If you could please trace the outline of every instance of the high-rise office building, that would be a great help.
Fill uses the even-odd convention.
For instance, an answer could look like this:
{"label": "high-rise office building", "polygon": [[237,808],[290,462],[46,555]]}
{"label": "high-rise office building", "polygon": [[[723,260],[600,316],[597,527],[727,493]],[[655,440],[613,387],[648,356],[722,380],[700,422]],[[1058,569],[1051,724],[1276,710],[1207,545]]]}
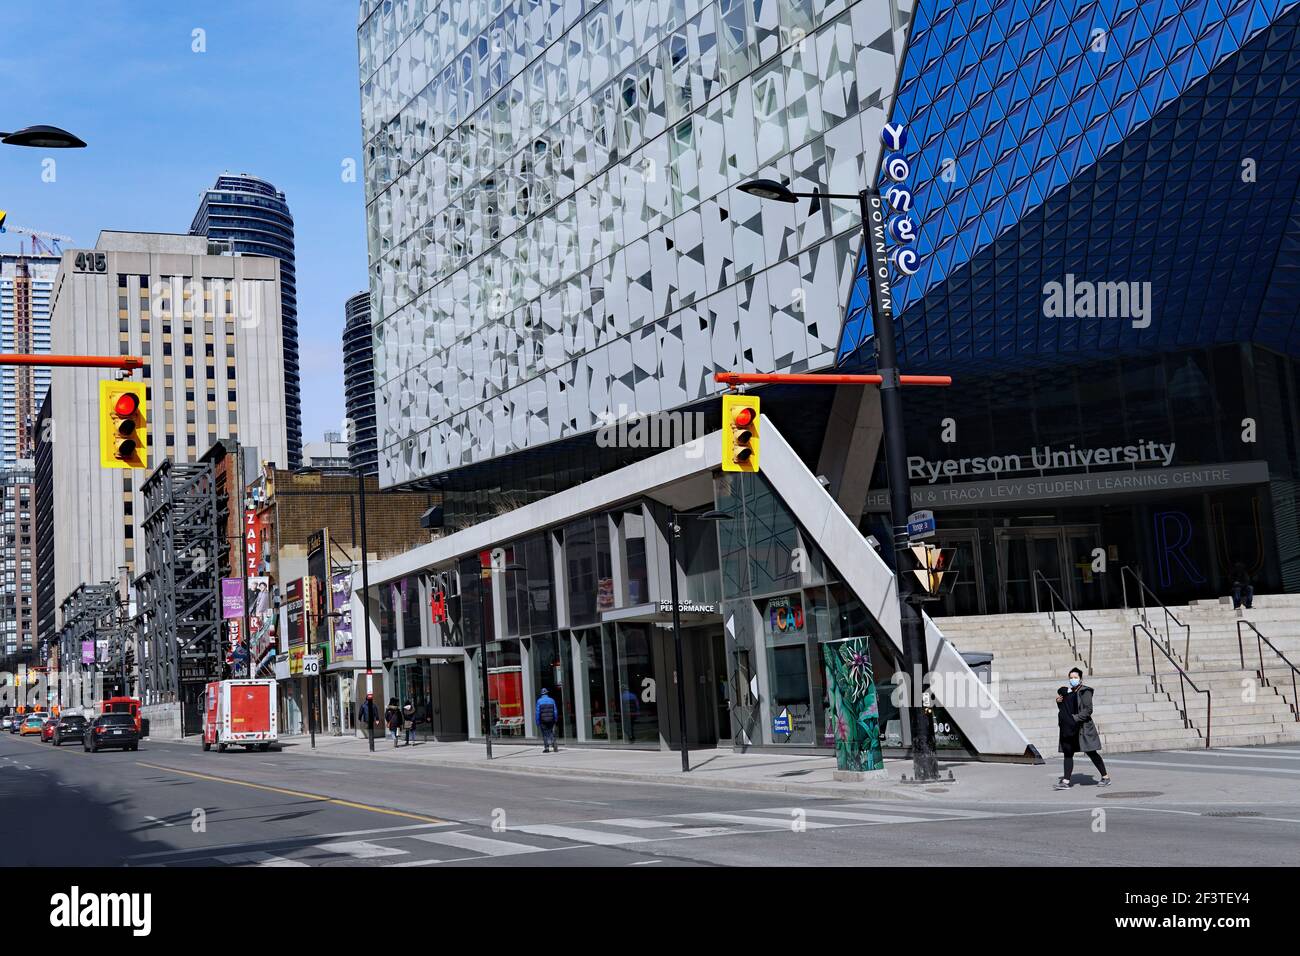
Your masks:
{"label": "high-rise office building", "polygon": [[[51,346],[50,328],[51,300],[60,259],[56,256],[32,255],[0,253],[0,351],[7,353],[49,353]],[[34,441],[33,424],[50,382],[50,369],[40,366],[2,366],[0,370],[0,392],[4,400],[0,412],[0,469],[11,469],[17,460],[32,458]]]}
{"label": "high-rise office building", "polygon": [[52,395],[48,390],[36,417],[36,445],[34,453],[34,478],[36,597],[36,626],[38,643],[48,645],[55,640],[56,615],[55,582],[55,533],[52,417],[53,413]]}
{"label": "high-rise office building", "polygon": [[35,643],[37,609],[35,567],[34,463],[29,459],[20,461],[0,472],[0,557],[0,646],[4,655],[33,648]]}
{"label": "high-rise office building", "polygon": [[[33,545],[34,492],[32,462],[38,435],[36,417],[50,385],[49,367],[8,365],[0,367],[0,495],[3,499],[3,516],[0,522],[0,646],[6,654],[33,648],[37,608],[35,587]],[[51,298],[59,263],[58,256],[0,253],[0,351],[7,353],[49,353],[51,346],[50,330]]]}
{"label": "high-rise office building", "polygon": [[274,257],[280,261],[281,309],[283,328],[283,357],[288,445],[288,467],[295,468],[301,464],[302,450],[301,387],[298,336],[294,222],[283,192],[267,181],[245,173],[222,173],[212,187],[204,192],[190,227],[189,233],[227,242],[232,253]]}
{"label": "high-rise office building", "polygon": [[353,468],[362,468],[366,475],[378,474],[375,408],[375,389],[372,336],[373,332],[370,317],[370,294],[362,291],[348,299],[345,308],[345,325],[343,333],[344,377],[349,454]]}
{"label": "high-rise office building", "polygon": [[76,522],[78,533],[55,536],[55,600],[59,600],[80,584],[116,580],[119,566],[127,566],[132,577],[143,571],[141,484],[165,457],[177,463],[195,463],[218,439],[236,439],[264,461],[282,462],[288,456],[284,376],[281,363],[279,261],[273,257],[208,255],[208,240],[197,236],[104,231],[90,255],[78,250],[64,252],[53,303],[54,347],[60,354],[141,355],[145,367],[134,376],[145,383],[149,425],[149,470],[109,470],[100,465],[99,382],[115,374],[101,369],[55,369],[52,384],[52,441],[53,508],[60,522]]}

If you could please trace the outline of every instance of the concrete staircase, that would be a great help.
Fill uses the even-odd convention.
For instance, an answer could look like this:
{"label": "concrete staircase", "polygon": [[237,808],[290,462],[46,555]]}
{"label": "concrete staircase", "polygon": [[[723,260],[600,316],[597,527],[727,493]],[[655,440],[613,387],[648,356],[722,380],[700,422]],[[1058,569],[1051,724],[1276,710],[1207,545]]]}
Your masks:
{"label": "concrete staircase", "polygon": [[[1168,620],[1169,652],[1200,689],[1209,691],[1213,706],[1207,728],[1206,696],[1186,687],[1186,713],[1177,670],[1157,647],[1154,655],[1159,682],[1153,685],[1151,641],[1141,629],[1138,633],[1139,668],[1134,649],[1133,625],[1141,621],[1140,612],[1112,609],[1077,612],[1073,649],[1069,641],[1070,616],[1058,613],[1055,628],[1046,613],[1033,613],[939,618],[943,631],[959,650],[992,652],[993,690],[1001,705],[1046,758],[1058,751],[1055,694],[1073,665],[1085,670],[1085,682],[1096,689],[1096,718],[1106,752],[1179,749],[1205,746],[1208,731],[1212,747],[1300,741],[1290,669],[1264,644],[1262,681],[1254,633],[1242,625],[1245,667],[1238,650],[1236,614],[1229,603],[1201,602],[1169,609],[1191,632]],[[1240,619],[1251,622],[1294,663],[1300,666],[1300,595],[1262,595]],[[1166,633],[1165,613],[1158,607],[1147,615],[1149,630],[1163,646]]]}

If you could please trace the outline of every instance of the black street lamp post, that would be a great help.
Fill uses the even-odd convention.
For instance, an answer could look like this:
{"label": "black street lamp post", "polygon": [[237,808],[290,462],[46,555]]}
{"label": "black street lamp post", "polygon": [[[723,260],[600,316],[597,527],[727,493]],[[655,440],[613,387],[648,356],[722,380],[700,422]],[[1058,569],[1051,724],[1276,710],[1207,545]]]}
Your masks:
{"label": "black street lamp post", "polygon": [[687,710],[685,690],[684,658],[680,622],[680,607],[678,583],[676,541],[682,529],[677,519],[687,519],[713,521],[730,520],[731,516],[721,511],[713,510],[700,513],[680,513],[670,507],[668,533],[668,560],[669,568],[671,609],[675,656],[675,677],[682,770],[686,773],[690,771],[687,725]]}
{"label": "black street lamp post", "polygon": [[925,658],[924,628],[911,577],[903,568],[909,543],[907,526],[911,505],[910,481],[906,461],[905,429],[891,301],[881,295],[880,283],[888,290],[888,264],[883,257],[885,232],[884,213],[879,189],[867,188],[855,195],[817,191],[795,192],[775,180],[757,179],[739,186],[740,190],[761,199],[795,203],[801,198],[811,199],[810,212],[818,209],[822,199],[858,201],[862,224],[862,240],[866,255],[878,373],[883,377],[880,389],[883,430],[893,535],[895,577],[900,607],[900,625],[905,667],[912,685],[908,698],[915,778],[919,781],[938,779],[933,725],[925,713],[920,699]]}

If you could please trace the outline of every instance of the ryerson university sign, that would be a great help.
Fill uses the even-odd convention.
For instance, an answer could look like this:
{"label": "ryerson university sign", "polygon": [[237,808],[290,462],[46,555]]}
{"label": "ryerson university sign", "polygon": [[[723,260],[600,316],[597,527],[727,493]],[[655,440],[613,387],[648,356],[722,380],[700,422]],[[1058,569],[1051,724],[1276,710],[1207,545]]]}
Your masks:
{"label": "ryerson university sign", "polygon": [[1173,460],[1175,444],[1140,441],[1136,444],[1079,450],[1073,443],[1064,451],[1048,445],[1031,449],[1027,465],[1020,454],[929,461],[919,456],[908,457],[909,476],[914,480],[926,480],[931,484],[944,477],[1010,473],[1131,464],[1152,462],[1166,468]]}
{"label": "ryerson university sign", "polygon": [[[1146,491],[1176,492],[1266,483],[1269,479],[1267,462],[1255,461],[1172,467],[1176,444],[1141,441],[1135,444],[1089,448],[1040,446],[1026,454],[931,460],[915,456],[908,460],[911,479],[927,483],[912,488],[912,502],[915,507],[969,507],[1094,496],[1123,495]],[[888,491],[872,491],[865,506],[872,511],[888,510]],[[1051,475],[1041,473],[1073,468],[1084,471]],[[992,476],[995,480],[961,481],[981,475]],[[1001,477],[1036,472],[1025,477]]]}

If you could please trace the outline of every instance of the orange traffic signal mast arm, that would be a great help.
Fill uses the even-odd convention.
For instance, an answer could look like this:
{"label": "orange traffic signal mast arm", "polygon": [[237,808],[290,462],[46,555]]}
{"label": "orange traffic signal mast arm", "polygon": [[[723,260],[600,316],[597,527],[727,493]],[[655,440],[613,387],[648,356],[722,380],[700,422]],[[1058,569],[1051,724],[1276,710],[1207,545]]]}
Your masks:
{"label": "orange traffic signal mast arm", "polygon": [[[878,374],[826,374],[717,372],[714,376],[716,382],[730,386],[745,384],[796,384],[819,385],[846,385],[851,384],[882,385],[882,376]],[[952,384],[952,377],[947,375],[915,375],[902,374],[898,377],[900,385],[937,386],[948,386]]]}
{"label": "orange traffic signal mast arm", "polygon": [[38,354],[0,354],[0,365],[46,366],[57,367],[114,368],[123,370],[129,373],[144,366],[144,358],[137,356],[89,356]]}

